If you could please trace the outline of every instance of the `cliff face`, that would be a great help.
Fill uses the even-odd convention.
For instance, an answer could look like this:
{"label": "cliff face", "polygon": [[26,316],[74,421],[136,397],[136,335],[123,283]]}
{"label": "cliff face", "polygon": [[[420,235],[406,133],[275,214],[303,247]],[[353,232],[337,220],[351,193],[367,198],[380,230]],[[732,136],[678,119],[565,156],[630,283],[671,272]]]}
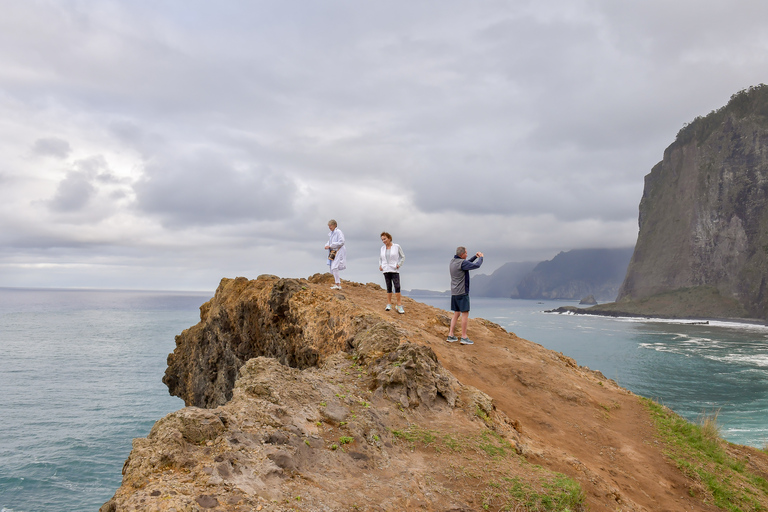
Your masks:
{"label": "cliff face", "polygon": [[[681,130],[675,142],[665,150],[663,160],[645,177],[645,187],[639,210],[639,236],[626,276],[616,301],[630,302],[681,289],[694,294],[699,290],[710,297],[714,289],[720,295],[723,310],[734,311],[734,300],[741,309],[735,316],[766,318],[766,274],[768,270],[768,129],[768,86],[763,85],[734,95],[727,106],[695,121]],[[718,306],[713,306],[710,315],[717,316]]]}
{"label": "cliff face", "polygon": [[[306,279],[223,279],[213,299],[201,307],[201,322],[179,335],[164,381],[190,405],[157,421],[147,438],[137,439],[123,469],[123,483],[101,512],[146,511],[380,511],[399,510],[454,511],[535,509],[581,511],[714,510],[700,481],[685,475],[666,459],[648,411],[636,397],[599,373],[577,365],[572,359],[522,339],[486,320],[471,318],[469,326],[473,347],[444,342],[449,321],[447,312],[404,298],[405,315],[384,311],[385,293],[378,285],[345,282],[343,291],[330,291],[330,274]],[[758,450],[738,454],[750,468],[765,459]]]}
{"label": "cliff face", "polygon": [[318,365],[329,356],[345,349],[356,332],[371,326],[377,319],[365,314],[352,314],[353,305],[343,301],[336,301],[317,311],[311,307],[296,307],[304,301],[317,302],[309,282],[265,276],[255,281],[250,281],[244,278],[222,280],[213,298],[201,307],[200,323],[186,330],[176,337],[176,349],[168,357],[168,366],[162,381],[168,386],[170,394],[181,397],[187,406],[212,407],[225,404],[231,397],[238,371],[249,359],[260,356],[272,357],[284,365],[301,369]]}

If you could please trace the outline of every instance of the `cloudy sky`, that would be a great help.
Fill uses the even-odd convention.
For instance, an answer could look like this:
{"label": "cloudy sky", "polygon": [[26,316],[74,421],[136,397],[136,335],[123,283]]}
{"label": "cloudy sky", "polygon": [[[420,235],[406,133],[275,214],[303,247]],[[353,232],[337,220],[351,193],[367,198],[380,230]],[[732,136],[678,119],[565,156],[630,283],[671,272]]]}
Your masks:
{"label": "cloudy sky", "polygon": [[401,276],[405,288],[447,289],[447,262],[458,244],[486,253],[485,274],[510,261],[540,261],[570,249],[634,246],[643,179],[684,124],[725,104],[734,92],[768,81],[768,2],[687,0],[334,1],[180,0],[0,0],[0,287],[71,287],[214,290],[221,278],[265,274],[302,278],[325,270],[326,221],[334,217],[347,238],[349,262],[341,278],[383,283],[377,267],[380,231],[390,231],[408,256]]}

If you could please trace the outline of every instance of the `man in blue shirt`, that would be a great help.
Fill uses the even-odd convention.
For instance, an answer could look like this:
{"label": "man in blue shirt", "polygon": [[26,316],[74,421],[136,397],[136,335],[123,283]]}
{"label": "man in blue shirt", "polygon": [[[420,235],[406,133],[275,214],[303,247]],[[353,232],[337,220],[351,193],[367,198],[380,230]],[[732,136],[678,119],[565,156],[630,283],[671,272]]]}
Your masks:
{"label": "man in blue shirt", "polygon": [[[449,264],[449,269],[451,277],[451,309],[454,313],[450,326],[449,334],[446,341],[451,342],[460,341],[461,344],[468,345],[474,344],[467,336],[467,331],[468,317],[470,308],[469,293],[470,282],[469,271],[480,268],[483,261],[483,255],[480,251],[467,260],[467,251],[465,247],[461,246],[457,248],[455,255]],[[461,316],[461,338],[454,337],[454,329],[459,316]]]}

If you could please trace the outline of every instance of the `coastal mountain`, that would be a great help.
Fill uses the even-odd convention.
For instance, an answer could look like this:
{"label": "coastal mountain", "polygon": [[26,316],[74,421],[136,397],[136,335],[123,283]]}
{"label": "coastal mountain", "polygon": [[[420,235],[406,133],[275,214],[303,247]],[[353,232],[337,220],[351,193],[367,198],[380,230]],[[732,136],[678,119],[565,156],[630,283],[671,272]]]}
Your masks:
{"label": "coastal mountain", "polygon": [[565,299],[578,300],[591,295],[600,300],[607,301],[615,300],[620,286],[626,274],[627,267],[632,253],[632,247],[619,249],[584,249],[561,252],[551,260],[534,263],[507,263],[489,275],[477,275],[472,277],[471,284],[472,294],[476,296],[521,298],[538,300],[543,299]]}
{"label": "coastal mountain", "polygon": [[580,299],[591,295],[600,300],[615,300],[619,287],[626,273],[627,266],[632,253],[631,247],[621,249],[586,249],[561,252],[552,259],[540,263],[518,283],[511,296],[516,298],[533,299]]}
{"label": "coastal mountain", "polygon": [[[345,282],[343,290],[331,290],[332,275],[316,275],[304,280],[273,277],[223,279],[212,299],[200,307],[200,322],[179,334],[164,379],[171,393],[182,398],[187,406],[158,420],[146,438],[136,439],[124,465],[122,485],[100,512],[211,510],[277,512],[386,511],[567,510],[579,512],[674,510],[713,511],[724,492],[730,510],[763,510],[768,508],[768,457],[764,452],[709,437],[705,446],[718,457],[706,457],[689,442],[682,448],[662,434],[663,424],[687,425],[686,436],[696,436],[699,430],[661,406],[634,395],[600,373],[578,365],[573,359],[521,338],[488,321],[473,317],[468,324],[475,346],[445,343],[449,313],[406,298],[404,316],[384,311],[385,292],[377,285]],[[715,487],[705,475],[717,475]]]}
{"label": "coastal mountain", "polygon": [[510,262],[504,264],[489,275],[483,274],[476,274],[471,276],[471,292],[473,296],[492,297],[500,297],[507,298],[511,297],[517,285],[523,277],[529,273],[538,264],[535,262]]}
{"label": "coastal mountain", "polygon": [[703,117],[698,117],[679,131],[675,140],[664,152],[663,158],[645,178],[645,186],[639,209],[639,234],[624,282],[620,288],[615,309],[648,314],[700,317],[733,317],[765,319],[768,293],[768,86],[762,84],[733,94],[727,105]]}

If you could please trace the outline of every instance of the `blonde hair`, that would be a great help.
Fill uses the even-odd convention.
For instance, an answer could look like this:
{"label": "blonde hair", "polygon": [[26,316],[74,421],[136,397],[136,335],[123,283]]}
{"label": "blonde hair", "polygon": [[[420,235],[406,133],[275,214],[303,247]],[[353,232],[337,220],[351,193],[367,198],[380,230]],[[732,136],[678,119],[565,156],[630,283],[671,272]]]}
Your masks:
{"label": "blonde hair", "polygon": [[328,221],[328,226],[332,226],[337,227],[337,223],[336,220],[332,219]]}

